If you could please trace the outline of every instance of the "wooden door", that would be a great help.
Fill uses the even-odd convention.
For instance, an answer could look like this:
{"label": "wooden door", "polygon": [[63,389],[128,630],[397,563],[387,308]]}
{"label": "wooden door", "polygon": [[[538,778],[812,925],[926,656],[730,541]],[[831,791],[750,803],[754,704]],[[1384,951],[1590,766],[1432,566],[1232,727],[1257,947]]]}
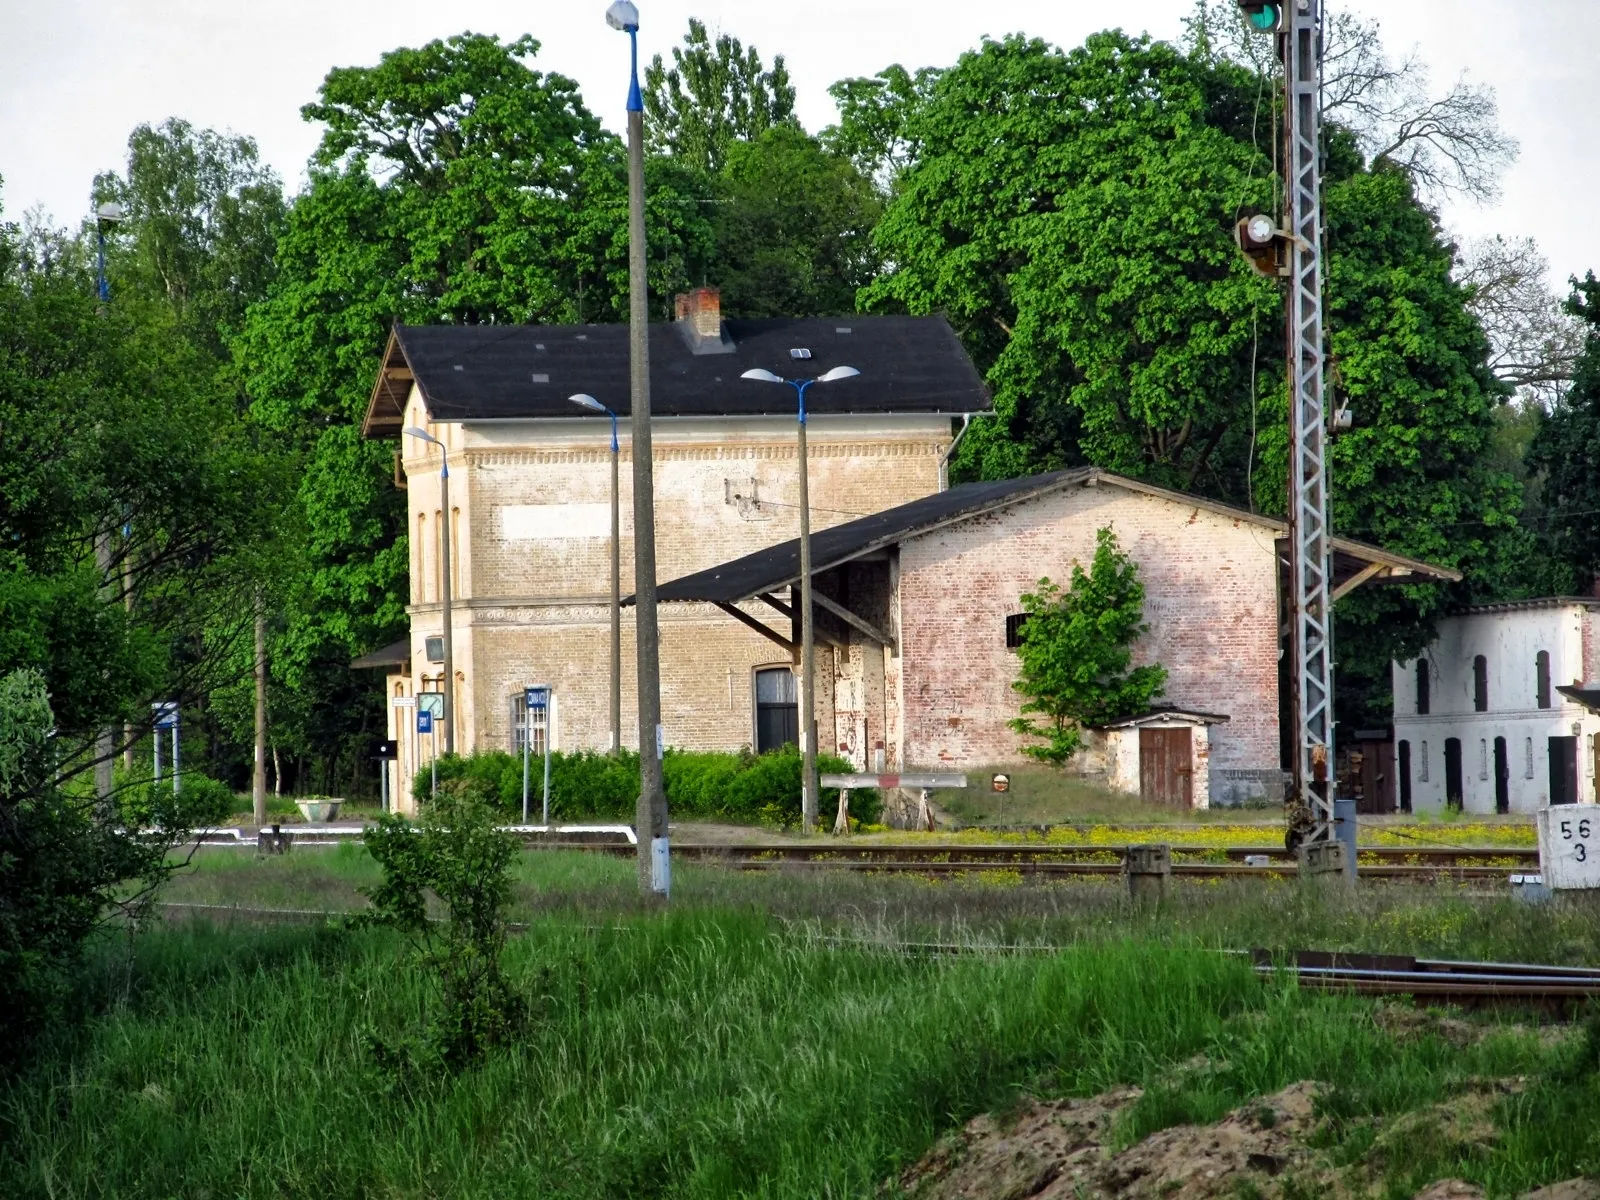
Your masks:
{"label": "wooden door", "polygon": [[1552,805],[1575,803],[1579,801],[1577,765],[1577,738],[1569,736],[1553,736],[1548,738],[1548,752],[1550,799]]}
{"label": "wooden door", "polygon": [[1360,774],[1361,790],[1357,800],[1357,813],[1384,814],[1396,811],[1395,775],[1395,749],[1393,742],[1367,741],[1361,743],[1361,769]]}
{"label": "wooden door", "polygon": [[1191,729],[1181,728],[1140,728],[1140,794],[1143,802],[1188,810],[1193,804],[1192,784],[1193,780]]}

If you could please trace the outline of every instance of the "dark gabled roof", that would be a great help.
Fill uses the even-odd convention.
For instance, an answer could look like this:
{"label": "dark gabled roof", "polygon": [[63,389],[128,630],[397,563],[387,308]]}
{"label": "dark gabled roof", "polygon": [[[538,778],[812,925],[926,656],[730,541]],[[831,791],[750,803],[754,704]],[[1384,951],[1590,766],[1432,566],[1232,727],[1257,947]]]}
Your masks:
{"label": "dark gabled roof", "polygon": [[[918,534],[1047,492],[1069,481],[1086,478],[1093,469],[1081,468],[1025,478],[966,484],[811,534],[813,575]],[[799,578],[799,539],[794,539],[659,586],[659,601],[706,601],[730,603],[786,586]]]}
{"label": "dark gabled roof", "polygon": [[[944,526],[1075,485],[1095,486],[1102,483],[1162,498],[1187,507],[1202,509],[1281,533],[1287,529],[1283,521],[1089,467],[1083,467],[1017,479],[966,484],[811,534],[813,577],[839,565]],[[799,579],[799,539],[793,539],[659,586],[658,600],[733,603],[788,586]],[[1457,581],[1461,573],[1347,539],[1333,538],[1335,587],[1359,576],[1418,581]]]}
{"label": "dark gabled roof", "polygon": [[409,639],[402,639],[387,646],[352,660],[350,666],[355,669],[403,666],[410,662],[411,650]]}
{"label": "dark gabled roof", "polygon": [[[990,400],[982,380],[948,322],[943,317],[853,316],[832,318],[725,320],[717,352],[696,353],[679,322],[650,325],[651,413],[660,417],[789,415],[795,411],[794,391],[738,377],[747,369],[764,368],[784,376],[813,377],[836,365],[855,366],[862,376],[815,387],[807,392],[807,410],[818,413],[971,413],[988,410]],[[394,326],[363,427],[367,437],[397,435],[413,379],[434,422],[560,417],[606,419],[570,404],[569,395],[588,392],[622,416],[630,412],[628,326],[610,324],[575,326]],[[809,349],[810,359],[792,359],[791,349]]]}
{"label": "dark gabled roof", "polygon": [[1568,685],[1557,685],[1556,690],[1563,695],[1594,712],[1600,712],[1600,680]]}

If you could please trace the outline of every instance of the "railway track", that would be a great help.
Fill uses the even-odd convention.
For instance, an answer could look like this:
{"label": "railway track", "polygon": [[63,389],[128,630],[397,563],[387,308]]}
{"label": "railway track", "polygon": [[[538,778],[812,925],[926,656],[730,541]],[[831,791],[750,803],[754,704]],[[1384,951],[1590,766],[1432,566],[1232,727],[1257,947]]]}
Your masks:
{"label": "railway track", "polygon": [[[1000,871],[1032,877],[1083,878],[1120,875],[1128,844],[1105,845],[829,842],[776,842],[741,844],[674,843],[671,851],[678,861],[710,863],[744,871],[841,871],[938,877]],[[1501,880],[1538,870],[1538,851],[1531,847],[1451,847],[1420,843],[1416,846],[1362,847],[1358,867],[1364,878],[1398,880]],[[1280,877],[1297,871],[1295,860],[1279,845],[1220,847],[1179,843],[1170,845],[1173,877],[1207,879]],[[526,847],[631,856],[637,852],[629,831],[621,827],[587,829],[579,837],[562,831],[554,838],[528,827],[511,827]],[[361,825],[284,827],[298,845],[322,845],[359,838]],[[231,828],[202,831],[202,843],[252,849],[258,841],[245,830]]]}
{"label": "railway track", "polygon": [[[1127,845],[1075,846],[829,844],[816,846],[787,843],[740,845],[674,844],[673,855],[683,861],[708,862],[744,871],[841,871],[944,876],[997,871],[1043,877],[1119,876]],[[1362,850],[1358,870],[1366,878],[1404,880],[1506,880],[1512,875],[1538,870],[1538,850],[1526,847],[1444,848],[1373,847]],[[1202,879],[1259,878],[1294,874],[1298,866],[1281,846],[1223,847],[1172,845],[1172,876]],[[632,846],[542,842],[542,846],[618,854],[634,854]]]}

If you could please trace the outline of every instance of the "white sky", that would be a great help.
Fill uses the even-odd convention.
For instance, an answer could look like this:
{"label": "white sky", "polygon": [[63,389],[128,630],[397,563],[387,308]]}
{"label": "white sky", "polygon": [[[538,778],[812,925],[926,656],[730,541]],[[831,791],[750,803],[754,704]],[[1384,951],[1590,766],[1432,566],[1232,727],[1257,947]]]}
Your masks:
{"label": "white sky", "polygon": [[[95,171],[123,165],[126,138],[133,125],[173,117],[257,137],[264,157],[296,190],[320,131],[298,117],[330,66],[372,64],[384,50],[468,30],[512,37],[531,31],[544,45],[534,66],[577,78],[587,102],[613,129],[621,129],[627,76],[626,39],[603,24],[604,0],[265,0],[0,0],[0,203],[9,219],[39,204],[60,224],[77,224]],[[1504,178],[1504,198],[1493,207],[1455,206],[1445,212],[1447,225],[1464,234],[1534,235],[1552,262],[1552,283],[1600,266],[1600,222],[1589,214],[1600,185],[1600,112],[1588,83],[1600,54],[1600,4],[1592,0],[1328,0],[1382,20],[1385,43],[1396,55],[1416,44],[1440,87],[1463,71],[1498,90],[1503,126],[1522,143],[1521,157]],[[1192,0],[1122,3],[923,0],[793,0],[787,5],[712,0],[642,0],[641,59],[678,43],[692,14],[758,47],[766,59],[783,52],[796,85],[801,120],[814,131],[834,119],[826,85],[841,77],[871,74],[893,61],[907,66],[946,65],[984,36],[1021,31],[1067,47],[1110,23],[1174,39]]]}

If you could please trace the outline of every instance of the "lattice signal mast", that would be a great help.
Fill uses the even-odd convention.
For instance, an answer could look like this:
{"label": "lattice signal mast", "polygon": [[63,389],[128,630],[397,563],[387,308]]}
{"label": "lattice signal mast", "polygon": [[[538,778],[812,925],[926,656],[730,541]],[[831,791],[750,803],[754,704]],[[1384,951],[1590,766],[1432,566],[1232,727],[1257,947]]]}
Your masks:
{"label": "lattice signal mast", "polygon": [[1259,273],[1287,278],[1286,326],[1290,461],[1288,488],[1291,721],[1294,735],[1291,759],[1291,839],[1298,828],[1307,844],[1329,843],[1335,840],[1330,578],[1331,558],[1328,512],[1321,249],[1320,102],[1323,0],[1238,0],[1252,28],[1276,35],[1284,82],[1284,210],[1280,226],[1265,214],[1240,219],[1236,231],[1239,245]]}

